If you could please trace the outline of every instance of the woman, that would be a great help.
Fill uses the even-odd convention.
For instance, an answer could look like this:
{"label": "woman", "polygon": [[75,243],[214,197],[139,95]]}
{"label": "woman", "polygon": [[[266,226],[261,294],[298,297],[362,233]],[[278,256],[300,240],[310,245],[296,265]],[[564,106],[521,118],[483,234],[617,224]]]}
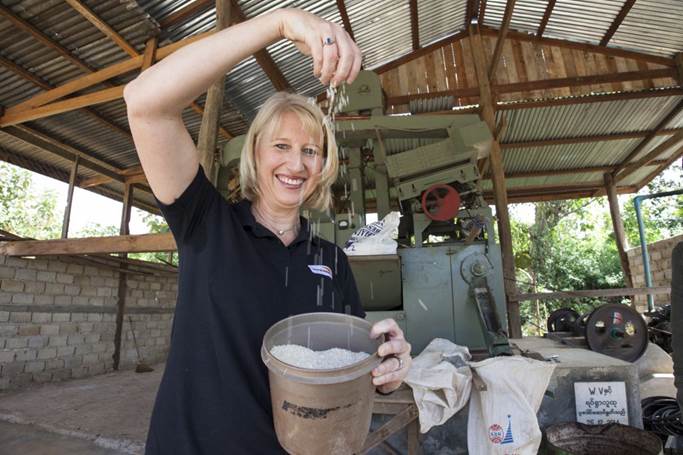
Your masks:
{"label": "woman", "polygon": [[[347,311],[364,316],[348,261],[338,247],[311,235],[307,222],[298,216],[302,207],[325,208],[330,204],[330,187],[337,174],[337,153],[334,138],[319,108],[297,95],[278,93],[265,103],[249,130],[240,165],[243,202],[230,206],[207,180],[199,164],[197,150],[183,124],[180,112],[238,62],[279,39],[291,39],[304,54],[313,56],[314,72],[324,85],[354,81],[362,62],[359,50],[342,28],[303,11],[277,10],[239,24],[187,46],[158,63],[127,85],[124,93],[131,130],[145,174],[176,241],[180,256],[178,297],[168,360],[157,398],[148,435],[146,454],[266,454],[283,453],[274,433],[266,370],[258,355],[264,332],[274,323],[293,314],[315,311]],[[381,393],[390,393],[400,385],[410,365],[410,347],[394,320],[384,320],[373,325],[372,336],[386,335],[388,340],[378,350],[385,359],[373,373],[373,382]]]}

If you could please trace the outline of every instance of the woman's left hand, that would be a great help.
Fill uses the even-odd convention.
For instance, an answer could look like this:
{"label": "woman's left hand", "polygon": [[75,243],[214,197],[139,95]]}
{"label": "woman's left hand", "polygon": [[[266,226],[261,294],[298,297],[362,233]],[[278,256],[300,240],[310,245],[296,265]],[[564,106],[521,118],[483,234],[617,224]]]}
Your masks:
{"label": "woman's left hand", "polygon": [[385,319],[374,324],[370,333],[371,338],[376,338],[386,333],[386,342],[381,345],[378,349],[378,354],[384,358],[383,362],[376,368],[372,371],[373,379],[373,384],[383,393],[389,393],[395,390],[400,386],[407,374],[412,362],[411,353],[411,346],[405,339],[402,331],[394,319]]}

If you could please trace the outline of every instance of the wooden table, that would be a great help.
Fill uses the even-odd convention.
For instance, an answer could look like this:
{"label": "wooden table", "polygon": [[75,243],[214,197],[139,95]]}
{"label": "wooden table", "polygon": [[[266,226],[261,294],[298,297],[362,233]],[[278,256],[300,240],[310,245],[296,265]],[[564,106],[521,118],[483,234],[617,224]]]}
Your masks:
{"label": "wooden table", "polygon": [[379,446],[390,453],[397,453],[385,442],[389,437],[405,428],[407,430],[408,444],[408,455],[419,455],[421,451],[419,437],[419,431],[418,410],[413,398],[412,391],[408,386],[404,385],[390,395],[386,395],[375,394],[373,410],[373,414],[385,414],[395,416],[379,428],[368,435],[362,453],[366,453],[372,449]]}

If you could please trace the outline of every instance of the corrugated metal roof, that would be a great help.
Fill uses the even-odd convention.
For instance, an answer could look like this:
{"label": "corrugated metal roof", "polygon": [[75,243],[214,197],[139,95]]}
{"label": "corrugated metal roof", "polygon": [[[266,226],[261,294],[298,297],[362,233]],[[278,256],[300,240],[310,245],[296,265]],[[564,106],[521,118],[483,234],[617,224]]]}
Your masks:
{"label": "corrugated metal roof", "polygon": [[637,0],[612,38],[609,45],[638,50],[646,53],[671,56],[683,50],[683,1],[677,0]]}
{"label": "corrugated metal roof", "polygon": [[497,116],[498,122],[504,114],[508,126],[502,138],[502,142],[514,142],[552,138],[562,138],[649,130],[659,123],[683,98],[683,96],[671,96],[609,101],[590,103],[498,111]]}
{"label": "corrugated metal roof", "polygon": [[[673,57],[675,53],[683,51],[683,34],[680,27],[683,22],[683,3],[679,0],[637,0],[607,46],[618,47],[645,53]],[[543,36],[595,44],[600,42],[623,6],[625,0],[557,0]],[[536,35],[548,3],[547,0],[517,0],[511,21],[511,28]],[[496,27],[501,26],[506,0],[487,0],[484,24]]]}
{"label": "corrugated metal roof", "polygon": [[450,0],[423,0],[417,2],[418,10],[418,22],[420,45],[424,47],[435,41],[458,32],[463,29],[466,20],[467,8],[467,2],[454,2]]}
{"label": "corrugated metal roof", "polygon": [[346,0],[346,7],[356,41],[364,53],[364,64],[366,68],[373,68],[406,54],[412,50],[412,39],[409,6],[408,0],[377,0],[373,1],[361,0]]}

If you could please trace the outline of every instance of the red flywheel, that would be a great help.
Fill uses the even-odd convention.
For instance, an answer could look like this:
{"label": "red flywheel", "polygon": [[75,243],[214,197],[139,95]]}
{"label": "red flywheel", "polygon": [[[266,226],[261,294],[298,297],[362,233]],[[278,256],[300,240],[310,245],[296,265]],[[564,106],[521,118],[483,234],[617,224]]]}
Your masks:
{"label": "red flywheel", "polygon": [[444,184],[435,184],[428,188],[422,195],[422,208],[426,216],[435,221],[445,221],[454,219],[457,215],[461,202],[460,194],[451,186]]}

